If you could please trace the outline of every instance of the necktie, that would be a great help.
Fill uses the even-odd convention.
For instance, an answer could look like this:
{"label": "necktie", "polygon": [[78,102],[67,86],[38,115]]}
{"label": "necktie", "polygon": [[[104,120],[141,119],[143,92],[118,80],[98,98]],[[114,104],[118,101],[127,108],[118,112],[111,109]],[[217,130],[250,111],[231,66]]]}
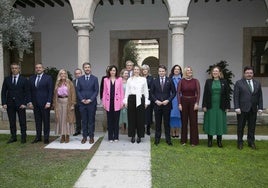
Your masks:
{"label": "necktie", "polygon": [[251,92],[253,92],[253,91],[252,84],[251,86],[250,80],[247,80],[249,87]]}
{"label": "necktie", "polygon": [[165,78],[161,77],[161,88],[163,92],[164,84],[164,79]]}
{"label": "necktie", "polygon": [[13,83],[12,81],[13,85],[16,85],[16,76],[13,77]]}
{"label": "necktie", "polygon": [[89,76],[86,76],[86,80],[89,80]]}
{"label": "necktie", "polygon": [[36,87],[40,86],[39,85],[40,79],[40,75],[38,75],[37,78]]}

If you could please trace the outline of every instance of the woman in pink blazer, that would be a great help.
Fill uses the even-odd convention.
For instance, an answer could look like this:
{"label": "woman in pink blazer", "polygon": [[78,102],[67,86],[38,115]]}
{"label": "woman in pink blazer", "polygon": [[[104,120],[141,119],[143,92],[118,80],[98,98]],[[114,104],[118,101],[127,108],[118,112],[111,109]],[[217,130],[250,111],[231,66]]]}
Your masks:
{"label": "woman in pink blazer", "polygon": [[103,96],[102,100],[103,106],[107,113],[108,134],[108,139],[111,143],[115,141],[116,143],[119,139],[119,123],[120,111],[123,106],[124,92],[123,87],[122,78],[118,76],[118,70],[116,66],[115,65],[111,65],[108,70],[107,72],[107,76],[104,80],[103,92]]}

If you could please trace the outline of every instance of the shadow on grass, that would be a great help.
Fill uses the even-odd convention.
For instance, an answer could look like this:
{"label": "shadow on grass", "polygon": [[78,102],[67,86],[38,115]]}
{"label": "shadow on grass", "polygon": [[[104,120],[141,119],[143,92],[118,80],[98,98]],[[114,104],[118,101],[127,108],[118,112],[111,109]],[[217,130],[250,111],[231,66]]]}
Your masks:
{"label": "shadow on grass", "polygon": [[207,148],[207,140],[201,140],[199,146],[193,147],[189,145],[183,146],[179,144],[179,140],[173,140],[173,146],[171,147],[166,144],[164,140],[157,146],[153,145],[154,138],[151,142],[152,144],[151,152],[152,160],[152,184],[154,188],[170,187],[168,188],[188,187],[264,187],[268,185],[268,180],[267,176],[268,172],[268,141],[256,141],[257,150],[253,150],[246,145],[245,145],[243,150],[238,150],[236,146],[236,141],[224,140],[223,141],[224,148],[218,148],[215,142],[212,148]]}

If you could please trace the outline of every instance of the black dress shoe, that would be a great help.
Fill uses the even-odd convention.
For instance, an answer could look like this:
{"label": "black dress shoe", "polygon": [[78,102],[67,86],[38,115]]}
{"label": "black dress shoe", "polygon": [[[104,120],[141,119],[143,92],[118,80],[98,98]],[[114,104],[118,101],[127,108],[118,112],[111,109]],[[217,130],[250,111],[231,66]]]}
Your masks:
{"label": "black dress shoe", "polygon": [[8,140],[7,144],[9,144],[17,141],[17,139],[14,139],[12,138]]}
{"label": "black dress shoe", "polygon": [[254,143],[252,144],[247,145],[252,148],[254,150],[256,150],[256,145]]}
{"label": "black dress shoe", "polygon": [[154,145],[155,143],[156,147],[159,143],[160,142],[159,139],[155,139]]}
{"label": "black dress shoe", "polygon": [[76,132],[72,135],[75,136],[79,136],[77,135],[82,134],[80,132]]}
{"label": "black dress shoe", "polygon": [[167,143],[170,147],[171,146],[173,145],[171,141],[167,141]]}
{"label": "black dress shoe", "polygon": [[150,132],[150,127],[147,127],[146,133],[149,137],[151,133]]}
{"label": "black dress shoe", "polygon": [[135,143],[135,137],[132,137],[131,139],[131,143]]}
{"label": "black dress shoe", "polygon": [[138,145],[141,141],[141,138],[139,136],[137,139],[137,140]]}
{"label": "black dress shoe", "polygon": [[237,146],[239,150],[242,150],[243,148],[243,144],[238,144],[238,146]]}
{"label": "black dress shoe", "polygon": [[45,139],[44,142],[44,144],[49,144],[49,139]]}
{"label": "black dress shoe", "polygon": [[22,144],[25,144],[26,142],[26,138],[22,138],[21,141]]}
{"label": "black dress shoe", "polygon": [[36,139],[38,138],[34,139],[31,143],[33,144],[41,141],[41,139]]}

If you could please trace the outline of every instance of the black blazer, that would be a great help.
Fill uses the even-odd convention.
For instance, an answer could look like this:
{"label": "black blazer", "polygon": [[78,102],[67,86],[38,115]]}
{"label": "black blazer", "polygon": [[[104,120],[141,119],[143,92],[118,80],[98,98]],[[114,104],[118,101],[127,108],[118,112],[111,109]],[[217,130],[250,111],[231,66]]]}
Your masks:
{"label": "black blazer", "polygon": [[[172,107],[172,100],[176,95],[176,89],[173,82],[170,78],[166,77],[165,76],[165,81],[163,89],[163,91],[162,91],[160,83],[160,78],[158,77],[154,79],[153,79],[151,83],[150,93],[151,95],[151,101],[155,104],[156,99],[157,100],[161,101],[168,100],[170,101],[166,107],[171,109]],[[154,106],[156,108],[159,106],[155,105]]]}
{"label": "black blazer", "polygon": [[262,90],[261,85],[259,81],[253,79],[253,84],[254,90],[252,94],[250,90],[250,89],[246,80],[246,79],[242,78],[244,79],[239,80],[235,83],[234,90],[234,107],[235,109],[239,109],[243,112],[248,112],[252,109],[255,112],[260,109],[261,111],[263,108],[263,101]]}
{"label": "black blazer", "polygon": [[[224,112],[226,109],[230,109],[230,102],[228,97],[230,93],[230,87],[226,80],[224,79],[220,79],[221,86],[220,99],[220,107]],[[213,79],[207,79],[204,87],[203,100],[202,105],[203,109],[205,107],[208,109],[210,109],[212,104],[211,105],[212,95],[212,85]]]}
{"label": "black blazer", "polygon": [[19,107],[22,105],[27,105],[27,104],[30,100],[30,95],[29,84],[28,80],[24,77],[20,75],[19,76],[16,85],[12,84],[12,76],[5,77],[2,87],[1,95],[2,105],[9,105],[13,103],[15,101],[16,106]]}
{"label": "black blazer", "polygon": [[151,87],[152,80],[153,82],[153,77],[149,75],[146,77],[149,93],[149,100],[151,100],[150,96],[151,97],[150,91]]}

